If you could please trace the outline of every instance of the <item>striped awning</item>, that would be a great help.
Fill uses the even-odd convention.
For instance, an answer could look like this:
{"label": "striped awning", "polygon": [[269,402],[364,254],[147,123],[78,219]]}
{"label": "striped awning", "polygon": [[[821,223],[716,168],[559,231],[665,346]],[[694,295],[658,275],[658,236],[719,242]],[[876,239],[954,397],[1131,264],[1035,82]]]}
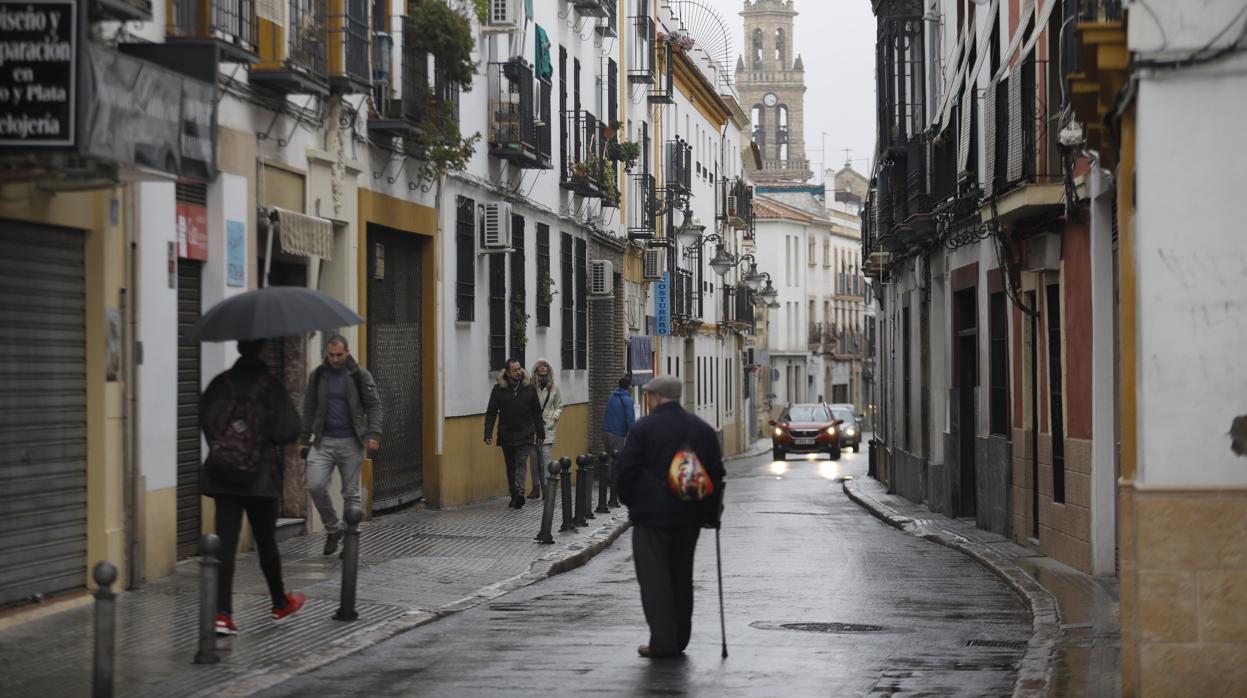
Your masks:
{"label": "striped awning", "polygon": [[306,257],[316,257],[328,261],[332,259],[333,241],[333,225],[329,220],[279,208],[272,207],[272,218],[277,230],[281,251],[287,254]]}

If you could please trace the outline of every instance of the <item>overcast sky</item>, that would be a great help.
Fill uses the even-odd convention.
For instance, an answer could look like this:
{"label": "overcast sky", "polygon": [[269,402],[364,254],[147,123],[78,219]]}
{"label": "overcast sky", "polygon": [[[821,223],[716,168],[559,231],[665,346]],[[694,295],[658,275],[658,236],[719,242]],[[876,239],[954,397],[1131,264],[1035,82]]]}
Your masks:
{"label": "overcast sky", "polygon": [[[806,78],[805,113],[806,156],[816,173],[824,156],[820,151],[825,141],[827,153],[825,160],[829,166],[838,169],[845,161],[844,148],[851,148],[854,168],[868,176],[875,139],[874,106],[874,64],[876,27],[869,0],[796,0],[795,38],[794,51],[803,57]],[[743,44],[743,0],[699,0],[716,9],[732,31],[733,67]]]}

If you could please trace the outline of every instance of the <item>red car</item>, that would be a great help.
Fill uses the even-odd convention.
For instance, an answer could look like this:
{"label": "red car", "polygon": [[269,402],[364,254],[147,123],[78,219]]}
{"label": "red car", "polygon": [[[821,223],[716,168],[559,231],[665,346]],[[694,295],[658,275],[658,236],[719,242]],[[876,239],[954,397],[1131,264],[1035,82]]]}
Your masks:
{"label": "red car", "polygon": [[841,446],[839,428],[842,421],[835,418],[830,408],[826,404],[815,403],[811,404],[789,404],[778,419],[768,422],[773,428],[772,436],[773,456],[774,460],[785,460],[788,453],[827,453],[833,461],[841,458]]}

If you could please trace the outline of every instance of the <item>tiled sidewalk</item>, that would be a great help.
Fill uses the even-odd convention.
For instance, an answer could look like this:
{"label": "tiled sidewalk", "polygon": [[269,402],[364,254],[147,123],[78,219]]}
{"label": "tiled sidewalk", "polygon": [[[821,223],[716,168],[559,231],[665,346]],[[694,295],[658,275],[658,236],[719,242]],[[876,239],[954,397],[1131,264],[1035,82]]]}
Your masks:
{"label": "tiled sidewalk", "polygon": [[1032,611],[1034,633],[1019,667],[1014,696],[1120,696],[1120,647],[1119,592],[1115,579],[1089,576],[993,533],[977,528],[972,521],[947,518],[897,495],[888,494],[885,485],[872,478],[843,480],[846,495],[887,523],[908,533],[958,550],[980,562],[1014,589]]}
{"label": "tiled sidewalk", "polygon": [[[322,536],[304,536],[280,544],[287,589],[305,592],[309,599],[306,608],[278,627],[270,621],[267,589],[254,553],[239,555],[235,585],[235,619],[242,633],[234,639],[220,641],[222,663],[209,666],[195,665],[198,562],[191,560],[180,563],[176,574],[118,596],[116,696],[244,695],[348,654],[394,634],[475,605],[584,563],[626,529],[626,511],[621,508],[602,514],[574,533],[558,533],[560,513],[556,512],[554,545],[539,545],[533,540],[540,527],[541,502],[532,502],[517,512],[500,500],[452,510],[413,509],[362,524],[357,608],[361,619],[351,623],[332,620],[339,602],[341,562],[336,556],[321,556]],[[0,696],[40,698],[86,696],[91,694],[92,608],[88,603],[0,631]]]}

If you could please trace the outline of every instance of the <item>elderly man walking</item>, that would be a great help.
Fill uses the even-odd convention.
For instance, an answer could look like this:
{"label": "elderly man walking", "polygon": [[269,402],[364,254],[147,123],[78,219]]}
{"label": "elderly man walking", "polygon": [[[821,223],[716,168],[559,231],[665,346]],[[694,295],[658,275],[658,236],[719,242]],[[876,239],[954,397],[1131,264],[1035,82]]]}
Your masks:
{"label": "elderly man walking", "polygon": [[338,516],[328,491],[334,467],[339,469],[344,507],[361,506],[360,479],[365,447],[371,454],[379,450],[382,431],[382,405],[373,376],[351,357],[346,338],[336,335],[327,340],[325,362],[311,373],[303,405],[302,443],[310,447],[306,455],[307,487],[326,529],[326,538],[323,555],[331,555],[336,551],[344,533],[344,525]]}
{"label": "elderly man walking", "polygon": [[[648,382],[643,389],[651,412],[632,427],[617,464],[617,482],[621,500],[628,508],[633,527],[633,553],[644,613],[650,629],[649,643],[638,646],[639,655],[649,658],[679,657],[689,643],[692,628],[694,554],[702,526],[718,528],[725,472],[721,452],[714,430],[704,421],[680,407],[681,383],[675,377],[663,376]],[[669,485],[670,468],[685,465],[698,459],[713,484],[714,495],[701,501],[691,501],[677,495]]]}

